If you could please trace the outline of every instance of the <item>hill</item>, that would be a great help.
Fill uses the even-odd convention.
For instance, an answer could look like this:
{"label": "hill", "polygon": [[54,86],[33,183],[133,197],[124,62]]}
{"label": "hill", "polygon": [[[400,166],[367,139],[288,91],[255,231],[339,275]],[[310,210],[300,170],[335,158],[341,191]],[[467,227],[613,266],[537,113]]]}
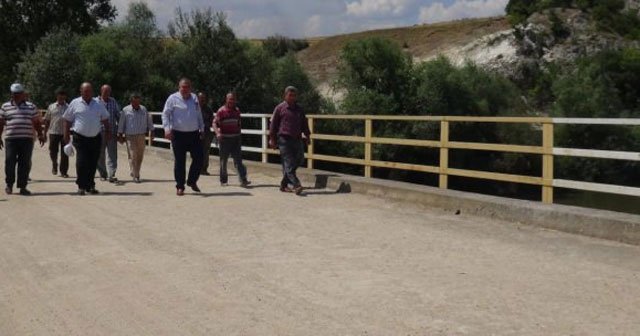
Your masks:
{"label": "hill", "polygon": [[379,37],[388,38],[396,41],[401,45],[416,59],[425,59],[462,47],[488,35],[511,30],[510,23],[503,17],[495,17],[491,18],[470,19],[434,24],[416,25],[409,27],[375,30],[335,36],[310,39],[310,47],[298,53],[298,58],[303,67],[321,88],[335,78],[340,50],[350,41],[371,37]]}

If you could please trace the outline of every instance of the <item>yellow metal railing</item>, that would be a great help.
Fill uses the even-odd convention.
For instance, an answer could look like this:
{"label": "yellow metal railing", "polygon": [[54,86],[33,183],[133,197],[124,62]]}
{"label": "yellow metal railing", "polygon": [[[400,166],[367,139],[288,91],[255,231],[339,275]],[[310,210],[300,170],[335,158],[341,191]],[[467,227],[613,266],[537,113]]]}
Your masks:
{"label": "yellow metal railing", "polygon": [[[372,168],[385,168],[439,174],[439,188],[448,189],[448,176],[453,176],[534,185],[542,187],[542,201],[549,204],[553,203],[554,187],[602,192],[636,196],[640,196],[640,188],[558,179],[554,179],[554,157],[559,156],[566,156],[621,160],[640,161],[640,152],[629,152],[560,148],[554,147],[554,124],[572,124],[640,126],[640,119],[594,119],[572,118],[520,117],[412,116],[345,115],[308,115],[309,126],[312,131],[311,142],[306,154],[308,168],[313,169],[316,161],[323,161],[363,166],[365,177],[372,177]],[[529,176],[453,168],[449,166],[449,153],[451,149],[503,152],[542,155],[542,176]],[[450,126],[454,123],[502,123],[540,125],[542,132],[542,146],[535,146],[451,141],[449,134]],[[374,137],[373,121],[440,122],[440,140],[427,140]],[[422,147],[439,149],[439,166],[373,160],[373,146],[377,144]],[[359,143],[364,146],[364,154],[362,158],[343,157],[316,153],[314,144],[315,140]],[[364,136],[339,135],[314,133],[317,123],[325,120],[338,120],[364,122]],[[278,155],[277,150],[267,148],[269,114],[244,114],[242,118],[254,118],[261,119],[261,129],[244,129],[242,134],[261,136],[261,147],[243,147],[243,151],[261,153],[262,162],[268,162],[268,155]],[[155,138],[154,142],[169,142],[165,139]]]}

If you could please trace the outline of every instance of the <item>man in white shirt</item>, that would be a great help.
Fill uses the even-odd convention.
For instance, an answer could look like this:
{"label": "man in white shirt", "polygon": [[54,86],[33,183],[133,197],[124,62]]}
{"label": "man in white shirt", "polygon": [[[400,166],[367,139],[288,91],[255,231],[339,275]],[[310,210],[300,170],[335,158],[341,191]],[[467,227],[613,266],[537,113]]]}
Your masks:
{"label": "man in white shirt", "polygon": [[[171,141],[173,151],[175,160],[174,165],[174,173],[176,184],[177,196],[184,196],[185,182],[194,192],[200,192],[197,182],[199,178],[203,163],[203,157],[202,140],[204,132],[204,123],[199,102],[196,95],[191,92],[191,81],[185,78],[179,81],[179,91],[169,96],[165,104],[162,116],[163,126],[165,133],[165,138]],[[186,153],[189,151],[192,161],[189,171],[188,178],[185,177],[186,161]]]}
{"label": "man in white shirt", "polygon": [[64,142],[68,144],[73,130],[73,144],[77,152],[76,163],[78,195],[85,195],[87,192],[94,195],[100,193],[95,188],[95,181],[94,181],[102,140],[101,130],[104,128],[106,140],[111,138],[109,120],[109,114],[103,104],[100,103],[93,99],[93,89],[91,84],[86,82],[81,85],[80,90],[81,97],[74,99],[70,104],[63,116],[64,120]]}
{"label": "man in white shirt", "polygon": [[[45,130],[45,134],[49,136],[49,151],[52,164],[52,174],[55,175],[58,173],[58,168],[62,177],[68,177],[68,172],[69,160],[63,149],[64,145],[63,138],[64,138],[63,119],[63,115],[69,105],[66,101],[67,95],[63,88],[56,90],[56,101],[49,106],[44,116]],[[58,166],[58,154],[60,151],[60,161]]]}

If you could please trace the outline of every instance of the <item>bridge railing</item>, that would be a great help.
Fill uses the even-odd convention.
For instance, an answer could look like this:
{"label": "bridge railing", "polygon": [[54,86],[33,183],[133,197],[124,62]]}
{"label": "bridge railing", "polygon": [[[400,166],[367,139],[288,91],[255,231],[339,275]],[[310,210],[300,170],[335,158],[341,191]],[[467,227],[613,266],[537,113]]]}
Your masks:
{"label": "bridge railing", "polygon": [[[549,118],[545,117],[483,117],[461,116],[390,116],[368,115],[309,115],[308,120],[312,135],[306,154],[308,168],[314,168],[315,161],[322,161],[364,166],[364,177],[372,177],[372,168],[382,168],[415,171],[439,175],[439,188],[447,189],[449,176],[498,181],[540,186],[542,190],[542,202],[551,204],[554,200],[554,188],[560,188],[626,195],[640,197],[640,188],[627,186],[560,179],[554,177],[554,157],[575,157],[634,161],[640,161],[640,152],[634,152],[554,147],[554,125],[601,125],[640,126],[640,119]],[[516,153],[540,155],[542,159],[542,174],[538,176],[519,175],[455,168],[449,166],[449,153],[451,149]],[[455,123],[476,123],[521,124],[538,125],[542,131],[541,146],[452,141],[449,135],[450,125]],[[440,136],[438,140],[428,140],[374,137],[374,121],[434,122],[440,124]],[[439,149],[439,165],[427,165],[375,160],[372,155],[375,144],[423,147]],[[278,155],[278,150],[268,148],[268,125],[271,114],[242,114],[243,118],[260,120],[260,129],[243,129],[242,134],[260,136],[260,147],[243,146],[242,151],[260,153],[262,162],[268,162],[268,155]],[[364,157],[356,158],[319,154],[314,151],[314,140],[358,143],[364,145]],[[313,132],[315,124],[323,120],[343,120],[347,122],[364,122],[364,136],[321,134]],[[153,143],[169,143],[166,139],[155,137]],[[151,112],[158,119],[160,112]],[[156,128],[161,128],[161,124],[155,124]]]}

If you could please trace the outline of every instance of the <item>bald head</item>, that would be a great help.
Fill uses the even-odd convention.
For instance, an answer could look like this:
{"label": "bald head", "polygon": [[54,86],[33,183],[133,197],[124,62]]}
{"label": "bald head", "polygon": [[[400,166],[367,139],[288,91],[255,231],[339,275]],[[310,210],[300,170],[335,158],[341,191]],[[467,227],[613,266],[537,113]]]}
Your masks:
{"label": "bald head", "polygon": [[191,95],[192,85],[190,80],[186,78],[182,78],[179,82],[179,91],[183,98],[187,98]]}
{"label": "bald head", "polygon": [[103,99],[107,99],[111,96],[112,90],[111,86],[107,84],[105,84],[101,87],[100,92],[100,94]]}
{"label": "bald head", "polygon": [[92,84],[88,82],[85,82],[81,84],[80,89],[80,94],[83,99],[88,102],[89,101],[93,98],[93,89]]}
{"label": "bald head", "polygon": [[228,92],[226,96],[225,103],[228,108],[233,109],[236,107],[236,97],[235,93],[231,92]]}

